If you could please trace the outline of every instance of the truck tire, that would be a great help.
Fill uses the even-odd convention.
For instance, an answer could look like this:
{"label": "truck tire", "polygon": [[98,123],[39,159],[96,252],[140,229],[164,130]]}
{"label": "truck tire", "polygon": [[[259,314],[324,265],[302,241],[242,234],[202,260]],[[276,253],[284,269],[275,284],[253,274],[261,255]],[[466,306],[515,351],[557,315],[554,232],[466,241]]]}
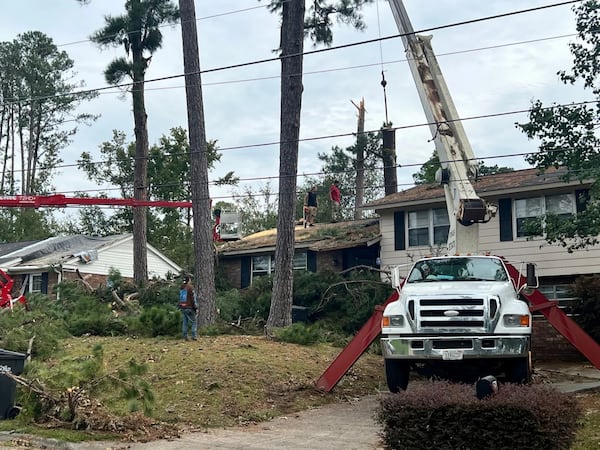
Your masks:
{"label": "truck tire", "polygon": [[530,357],[521,357],[509,362],[506,373],[508,383],[509,382],[523,384],[530,383],[531,381],[532,369]]}
{"label": "truck tire", "polygon": [[406,390],[408,384],[410,368],[408,361],[392,359],[385,359],[385,363],[386,379],[389,391],[393,393],[397,393],[401,390]]}

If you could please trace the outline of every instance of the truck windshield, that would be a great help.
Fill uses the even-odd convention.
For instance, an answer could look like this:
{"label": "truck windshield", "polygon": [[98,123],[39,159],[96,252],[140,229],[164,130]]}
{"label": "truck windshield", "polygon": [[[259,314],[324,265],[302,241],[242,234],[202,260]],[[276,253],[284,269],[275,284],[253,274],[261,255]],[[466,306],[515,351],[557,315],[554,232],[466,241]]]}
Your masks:
{"label": "truck windshield", "polygon": [[407,282],[453,281],[508,281],[508,276],[502,262],[497,258],[455,257],[449,258],[438,258],[420,261],[415,264],[408,278]]}

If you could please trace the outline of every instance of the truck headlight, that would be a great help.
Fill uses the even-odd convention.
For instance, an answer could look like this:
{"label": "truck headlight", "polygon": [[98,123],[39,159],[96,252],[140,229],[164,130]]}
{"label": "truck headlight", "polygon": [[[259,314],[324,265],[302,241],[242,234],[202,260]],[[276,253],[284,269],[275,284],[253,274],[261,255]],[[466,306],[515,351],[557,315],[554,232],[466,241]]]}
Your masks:
{"label": "truck headlight", "polygon": [[404,325],[404,316],[402,315],[394,315],[390,316],[383,316],[382,321],[382,327],[400,327]]}
{"label": "truck headlight", "polygon": [[509,327],[529,327],[530,323],[530,315],[509,314],[505,314],[503,317],[504,326]]}

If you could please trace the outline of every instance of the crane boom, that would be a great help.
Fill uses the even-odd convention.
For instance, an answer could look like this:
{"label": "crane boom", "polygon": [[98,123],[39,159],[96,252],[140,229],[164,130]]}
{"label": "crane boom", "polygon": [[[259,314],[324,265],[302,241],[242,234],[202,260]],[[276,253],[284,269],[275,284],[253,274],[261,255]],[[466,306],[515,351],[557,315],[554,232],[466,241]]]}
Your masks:
{"label": "crane boom", "polygon": [[488,204],[478,196],[471,182],[477,176],[477,162],[449,92],[431,45],[431,36],[424,36],[415,34],[407,13],[401,0],[389,0],[393,15],[402,37],[408,61],[433,138],[442,169],[437,176],[439,182],[443,184],[450,225],[448,240],[448,252],[453,253],[476,253],[478,249],[478,224],[489,221],[495,214],[496,210],[495,206]]}

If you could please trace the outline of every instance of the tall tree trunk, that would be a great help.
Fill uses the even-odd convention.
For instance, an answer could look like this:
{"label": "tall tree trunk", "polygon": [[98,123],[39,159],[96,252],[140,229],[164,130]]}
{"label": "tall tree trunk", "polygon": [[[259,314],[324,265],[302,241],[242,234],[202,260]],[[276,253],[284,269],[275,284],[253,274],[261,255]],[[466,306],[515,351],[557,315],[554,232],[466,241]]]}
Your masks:
{"label": "tall tree trunk", "polygon": [[[6,175],[8,160],[8,154],[10,134],[10,114],[8,106],[4,105],[2,108],[2,117],[0,121],[0,143],[2,140],[2,136],[5,136],[6,140],[4,146],[4,150],[2,162],[2,167],[0,179],[0,193],[5,194],[5,185]],[[4,132],[4,124],[6,124],[6,132]]]}
{"label": "tall tree trunk", "polygon": [[195,4],[194,0],[179,0],[182,33],[184,65],[190,148],[191,172],[191,191],[194,225],[193,234],[195,253],[195,275],[199,304],[198,320],[199,326],[214,324],[217,318],[215,279],[215,268],[211,224],[211,206],[208,185],[208,149],[206,138],[200,68],[198,42],[196,25]]}
{"label": "tall tree trunk", "polygon": [[384,183],[385,195],[389,195],[397,192],[397,181],[396,160],[395,131],[393,128],[386,127],[382,128],[383,146]]}
{"label": "tall tree trunk", "polygon": [[[143,57],[142,50],[133,48],[132,52],[133,56],[133,86],[132,90],[134,123],[135,141],[134,184],[134,199],[143,201],[147,200],[147,171],[149,147],[147,125],[147,116],[145,108],[144,85],[146,63]],[[147,207],[133,207],[133,248],[134,282],[137,286],[144,286],[148,277],[147,264]]]}
{"label": "tall tree trunk", "polygon": [[281,43],[281,80],[280,143],[279,197],[275,262],[276,268],[269,316],[266,329],[291,325],[293,291],[293,262],[295,238],[294,233],[294,213],[295,209],[300,122],[302,95],[303,48],[305,0],[291,0],[283,3],[282,10]]}
{"label": "tall tree trunk", "polygon": [[357,134],[356,159],[356,177],[355,181],[356,187],[354,217],[355,221],[362,219],[362,209],[360,208],[364,202],[364,175],[365,149],[367,142],[367,137],[364,133],[365,113],[364,97],[357,107],[358,111]]}
{"label": "tall tree trunk", "polygon": [[[17,124],[17,131],[19,136],[20,148],[21,168],[24,170],[27,164],[25,156],[24,135],[24,131],[23,124],[20,123],[23,117],[23,110],[20,102],[18,105]],[[21,171],[21,194],[25,196],[26,192],[25,190],[26,180],[25,173]]]}

